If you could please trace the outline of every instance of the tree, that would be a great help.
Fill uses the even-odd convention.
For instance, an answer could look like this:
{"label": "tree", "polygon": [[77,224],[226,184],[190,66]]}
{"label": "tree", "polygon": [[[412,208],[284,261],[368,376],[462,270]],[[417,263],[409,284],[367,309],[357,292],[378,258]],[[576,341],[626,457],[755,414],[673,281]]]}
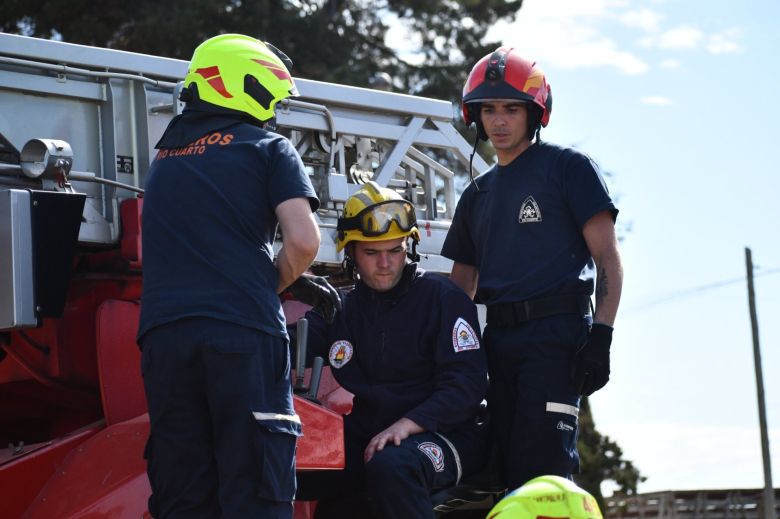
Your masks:
{"label": "tree", "polygon": [[641,475],[631,461],[624,460],[622,451],[615,441],[597,431],[591,412],[588,397],[583,397],[580,404],[578,449],[580,456],[581,471],[575,478],[576,482],[596,498],[602,511],[605,512],[604,501],[600,488],[603,481],[614,481],[619,487],[620,492],[630,495],[636,493],[638,483],[645,481],[645,477]]}
{"label": "tree", "polygon": [[[294,76],[364,87],[376,71],[384,71],[393,76],[399,91],[456,101],[471,64],[497,46],[499,42],[484,42],[488,28],[499,19],[512,20],[522,4],[522,0],[379,0],[192,0],[160,4],[155,0],[122,1],[118,0],[53,2],[46,0],[6,0],[0,15],[0,31],[46,38],[56,37],[68,42],[106,47],[188,60],[194,48],[207,37],[226,32],[245,33],[273,43],[292,57],[295,63]],[[408,63],[384,42],[389,27],[384,19],[392,14],[419,39],[420,64]]]}

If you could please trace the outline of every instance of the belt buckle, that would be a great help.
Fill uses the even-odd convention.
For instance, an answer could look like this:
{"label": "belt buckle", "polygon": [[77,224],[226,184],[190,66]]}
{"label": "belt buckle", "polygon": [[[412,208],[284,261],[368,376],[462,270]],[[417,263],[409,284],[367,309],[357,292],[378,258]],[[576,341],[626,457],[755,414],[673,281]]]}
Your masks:
{"label": "belt buckle", "polygon": [[531,307],[530,302],[527,300],[520,302],[512,305],[514,321],[518,324],[523,323],[529,321],[531,317],[530,315]]}

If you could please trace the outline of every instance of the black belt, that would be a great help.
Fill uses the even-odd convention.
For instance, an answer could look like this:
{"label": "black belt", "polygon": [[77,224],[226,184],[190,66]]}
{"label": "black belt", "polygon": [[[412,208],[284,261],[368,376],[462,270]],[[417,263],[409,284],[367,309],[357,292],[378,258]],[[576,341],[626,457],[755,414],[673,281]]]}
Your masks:
{"label": "black belt", "polygon": [[562,314],[575,314],[584,315],[590,312],[590,299],[588,295],[581,294],[579,295],[564,295],[541,298],[519,302],[495,304],[487,306],[487,323],[492,326],[503,327],[512,327],[531,320]]}

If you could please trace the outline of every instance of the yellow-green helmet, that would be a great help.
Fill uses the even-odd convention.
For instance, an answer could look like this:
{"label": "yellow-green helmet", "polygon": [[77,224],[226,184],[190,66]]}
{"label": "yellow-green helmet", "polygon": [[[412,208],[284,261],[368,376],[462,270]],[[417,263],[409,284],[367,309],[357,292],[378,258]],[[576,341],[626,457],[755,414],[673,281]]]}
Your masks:
{"label": "yellow-green helmet", "polygon": [[238,34],[223,34],[209,39],[200,44],[195,50],[183,86],[197,85],[198,97],[203,101],[222,107],[246,113],[262,122],[273,118],[276,103],[288,97],[299,95],[288,69],[280,55],[292,63],[273,46],[251,37]]}
{"label": "yellow-green helmet", "polygon": [[489,513],[486,519],[536,519],[541,517],[550,518],[591,519],[602,519],[602,514],[594,497],[570,480],[557,476],[540,476],[529,481],[519,488],[510,493],[497,503]]}
{"label": "yellow-green helmet", "polygon": [[338,219],[337,251],[343,250],[346,245],[352,241],[379,241],[411,236],[414,240],[419,241],[420,237],[413,204],[403,198],[394,190],[388,188],[380,187],[375,181],[370,181],[346,200],[343,215]]}

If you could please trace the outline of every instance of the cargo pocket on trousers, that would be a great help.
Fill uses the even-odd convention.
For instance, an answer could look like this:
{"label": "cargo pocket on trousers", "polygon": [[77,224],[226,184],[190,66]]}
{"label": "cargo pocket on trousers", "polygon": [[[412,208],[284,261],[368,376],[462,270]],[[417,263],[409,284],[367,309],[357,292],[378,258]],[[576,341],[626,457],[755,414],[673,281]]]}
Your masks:
{"label": "cargo pocket on trousers", "polygon": [[296,414],[284,415],[282,414],[253,412],[258,427],[255,442],[255,451],[259,468],[258,496],[262,499],[279,502],[292,501],[296,490],[295,461],[296,442],[298,437],[302,435],[300,419]]}
{"label": "cargo pocket on trousers", "polygon": [[555,460],[556,468],[564,473],[576,473],[579,466],[579,459],[577,451],[577,436],[579,408],[572,405],[555,402],[546,402],[546,421],[549,432],[549,438],[552,443],[550,447],[553,452],[559,452],[563,457]]}

